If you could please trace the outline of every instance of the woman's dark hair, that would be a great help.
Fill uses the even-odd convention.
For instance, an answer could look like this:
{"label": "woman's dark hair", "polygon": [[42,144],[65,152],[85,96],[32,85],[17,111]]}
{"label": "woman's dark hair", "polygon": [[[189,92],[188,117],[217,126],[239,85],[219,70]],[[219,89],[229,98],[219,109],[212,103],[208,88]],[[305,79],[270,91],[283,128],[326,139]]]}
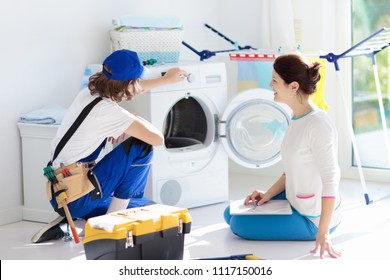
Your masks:
{"label": "woman's dark hair", "polygon": [[[138,79],[131,81],[117,81],[108,79],[102,72],[98,72],[90,77],[88,87],[92,95],[96,94],[102,97],[110,98],[112,100],[116,102],[120,102],[124,99],[129,100],[133,99],[136,95],[142,91],[138,83]],[[132,84],[132,90],[129,90],[131,87]]]}
{"label": "woman's dark hair", "polygon": [[288,84],[295,81],[299,84],[299,89],[302,93],[310,95],[315,92],[317,88],[317,84],[321,78],[319,71],[320,67],[320,62],[309,62],[301,56],[296,54],[288,54],[286,55],[282,55],[276,58],[273,67],[279,76]]}

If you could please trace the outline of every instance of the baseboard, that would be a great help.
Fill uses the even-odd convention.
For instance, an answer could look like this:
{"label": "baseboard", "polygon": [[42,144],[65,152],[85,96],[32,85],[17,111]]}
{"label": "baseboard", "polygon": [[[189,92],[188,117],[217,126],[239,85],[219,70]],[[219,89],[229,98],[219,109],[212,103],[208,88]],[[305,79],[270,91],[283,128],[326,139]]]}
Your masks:
{"label": "baseboard", "polygon": [[246,174],[258,176],[263,176],[280,177],[284,170],[282,162],[279,162],[271,166],[264,168],[257,169],[245,168],[230,160],[229,161],[229,172],[236,173]]}
{"label": "baseboard", "polygon": [[18,222],[22,220],[23,218],[23,206],[17,206],[19,207],[14,207],[0,210],[0,225],[3,225]]}
{"label": "baseboard", "polygon": [[0,210],[0,226],[21,221],[23,220],[47,223],[55,219],[59,215],[54,211],[45,211],[34,209],[25,208],[21,206],[16,207],[5,209]]}
{"label": "baseboard", "polygon": [[50,211],[33,209],[29,208],[23,208],[22,210],[23,220],[33,221],[38,222],[48,223],[58,217],[58,215],[54,210]]}

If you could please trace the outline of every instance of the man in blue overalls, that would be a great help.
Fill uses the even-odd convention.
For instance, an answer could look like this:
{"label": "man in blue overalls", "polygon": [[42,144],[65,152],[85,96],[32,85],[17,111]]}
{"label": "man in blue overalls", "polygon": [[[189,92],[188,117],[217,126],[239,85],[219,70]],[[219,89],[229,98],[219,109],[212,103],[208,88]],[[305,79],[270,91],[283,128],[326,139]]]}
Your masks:
{"label": "man in blue overalls", "polygon": [[[164,138],[161,132],[149,122],[141,117],[134,115],[121,107],[119,103],[123,101],[129,101],[137,95],[146,92],[152,88],[172,83],[180,82],[187,76],[186,72],[178,68],[171,68],[164,76],[154,79],[145,79],[145,69],[141,64],[136,53],[128,50],[113,51],[103,62],[102,71],[91,76],[87,87],[78,94],[67,111],[53,141],[53,154],[57,145],[84,108],[98,97],[103,98],[92,109],[58,155],[52,162],[52,166],[55,171],[68,166],[91,166],[102,191],[102,198],[95,199],[91,193],[83,196],[69,203],[68,207],[73,218],[84,219],[128,208],[145,205],[149,201],[143,197],[153,155],[153,146],[160,146],[164,144]],[[32,242],[37,243],[63,237],[64,233],[59,225],[67,220],[61,214],[57,219],[46,225],[32,237]],[[101,157],[107,139],[117,139],[125,135],[127,139],[105,155]],[[54,196],[51,201],[53,208],[62,214]]]}

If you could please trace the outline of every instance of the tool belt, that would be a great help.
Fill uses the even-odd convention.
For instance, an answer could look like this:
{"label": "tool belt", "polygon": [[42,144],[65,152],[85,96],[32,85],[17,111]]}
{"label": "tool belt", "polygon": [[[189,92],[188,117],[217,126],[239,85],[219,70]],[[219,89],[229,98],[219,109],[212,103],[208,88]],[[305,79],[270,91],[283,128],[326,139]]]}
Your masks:
{"label": "tool belt", "polygon": [[61,167],[55,170],[54,171],[58,183],[54,185],[50,180],[46,181],[46,192],[49,200],[56,199],[58,209],[62,207],[63,202],[69,203],[76,200],[85,195],[91,194],[92,200],[102,197],[101,187],[93,171],[93,167],[94,163],[87,163],[77,162],[70,165]]}

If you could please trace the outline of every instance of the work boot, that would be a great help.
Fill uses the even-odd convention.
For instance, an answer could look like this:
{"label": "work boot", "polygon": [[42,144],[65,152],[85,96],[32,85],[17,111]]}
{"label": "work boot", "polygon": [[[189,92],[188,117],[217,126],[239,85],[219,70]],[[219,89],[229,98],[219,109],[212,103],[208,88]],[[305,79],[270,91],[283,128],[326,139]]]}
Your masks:
{"label": "work boot", "polygon": [[65,232],[61,229],[61,224],[63,224],[67,223],[67,219],[61,216],[59,216],[54,220],[49,223],[42,228],[32,237],[31,242],[34,243],[39,243],[51,240],[54,240],[62,238],[65,236]]}

